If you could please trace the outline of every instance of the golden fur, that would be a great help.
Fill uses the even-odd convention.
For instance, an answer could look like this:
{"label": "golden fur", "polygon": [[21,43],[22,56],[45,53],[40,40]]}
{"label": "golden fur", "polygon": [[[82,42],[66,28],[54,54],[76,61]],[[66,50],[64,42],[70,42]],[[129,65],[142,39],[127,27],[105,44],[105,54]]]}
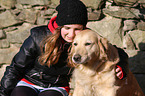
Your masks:
{"label": "golden fur", "polygon": [[127,78],[123,80],[118,80],[120,79],[116,78],[115,71],[115,66],[119,61],[119,56],[116,48],[109,43],[108,42],[106,39],[100,36],[95,32],[87,29],[77,34],[72,44],[72,46],[69,59],[70,59],[70,64],[71,64],[76,67],[73,74],[73,78],[75,79],[75,86],[73,96],[144,96],[143,93],[136,80],[132,73],[129,70],[128,76]]}

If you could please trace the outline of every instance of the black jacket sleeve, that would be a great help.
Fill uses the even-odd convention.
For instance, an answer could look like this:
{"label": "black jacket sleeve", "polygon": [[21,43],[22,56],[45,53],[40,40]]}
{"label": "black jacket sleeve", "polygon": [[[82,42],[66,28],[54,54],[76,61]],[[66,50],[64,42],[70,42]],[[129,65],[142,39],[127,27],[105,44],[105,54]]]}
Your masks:
{"label": "black jacket sleeve", "polygon": [[21,47],[19,51],[14,57],[10,66],[7,66],[6,70],[3,77],[2,77],[0,89],[0,96],[8,96],[10,95],[12,90],[13,90],[20,79],[23,78],[24,74],[32,67],[33,67],[34,63],[33,64],[34,59],[35,61],[36,55],[33,55],[37,53],[36,50],[35,43],[32,37],[33,36],[29,36],[24,42]]}
{"label": "black jacket sleeve", "polygon": [[119,79],[122,79],[126,77],[129,70],[128,56],[126,52],[122,49],[115,46],[118,50],[120,60],[117,65],[118,66],[123,70],[120,71],[124,72],[121,74],[123,74],[122,78]]}

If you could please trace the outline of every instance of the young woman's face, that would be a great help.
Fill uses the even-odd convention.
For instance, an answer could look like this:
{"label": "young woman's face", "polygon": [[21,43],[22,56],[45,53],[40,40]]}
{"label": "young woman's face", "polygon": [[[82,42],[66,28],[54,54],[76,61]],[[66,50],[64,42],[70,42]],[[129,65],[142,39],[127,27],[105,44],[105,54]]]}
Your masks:
{"label": "young woman's face", "polygon": [[61,35],[64,40],[68,42],[72,42],[74,38],[77,34],[78,33],[85,28],[83,27],[85,26],[78,24],[72,24],[70,25],[63,25],[65,26],[61,28]]}

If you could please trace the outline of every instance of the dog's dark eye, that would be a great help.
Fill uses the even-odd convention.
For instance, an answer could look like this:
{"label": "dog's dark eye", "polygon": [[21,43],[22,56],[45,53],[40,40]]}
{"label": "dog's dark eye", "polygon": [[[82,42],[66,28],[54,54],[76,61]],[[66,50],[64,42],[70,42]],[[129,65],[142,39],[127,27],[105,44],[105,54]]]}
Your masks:
{"label": "dog's dark eye", "polygon": [[91,43],[85,43],[85,46],[91,45]]}
{"label": "dog's dark eye", "polygon": [[77,43],[72,44],[75,46],[77,46]]}

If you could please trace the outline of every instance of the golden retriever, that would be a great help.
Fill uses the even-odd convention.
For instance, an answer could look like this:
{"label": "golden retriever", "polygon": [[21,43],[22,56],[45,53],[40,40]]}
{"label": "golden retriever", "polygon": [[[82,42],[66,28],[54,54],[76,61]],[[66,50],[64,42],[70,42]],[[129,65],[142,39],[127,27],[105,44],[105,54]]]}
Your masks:
{"label": "golden retriever", "polygon": [[115,66],[119,61],[119,57],[117,49],[112,45],[104,38],[99,35],[95,32],[91,30],[87,29],[80,32],[78,33],[74,39],[69,57],[71,66],[72,65],[75,66],[75,71],[74,69],[73,77],[75,80],[75,86],[73,94],[73,96],[144,96],[144,95],[135,78],[131,72],[129,70],[128,76],[123,80],[116,78],[115,71]]}

